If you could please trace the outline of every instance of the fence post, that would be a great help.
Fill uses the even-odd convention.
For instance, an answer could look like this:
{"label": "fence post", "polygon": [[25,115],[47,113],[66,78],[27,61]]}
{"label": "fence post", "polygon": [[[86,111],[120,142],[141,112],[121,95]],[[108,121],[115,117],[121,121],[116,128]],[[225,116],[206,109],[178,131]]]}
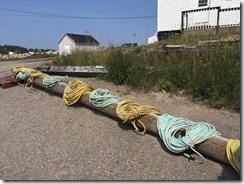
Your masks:
{"label": "fence post", "polygon": [[220,7],[217,7],[217,23],[216,30],[216,34],[219,34],[219,30],[220,24],[219,26],[220,13]]}
{"label": "fence post", "polygon": [[184,26],[184,17],[185,11],[182,11],[181,14],[181,34],[183,34]]}
{"label": "fence post", "polygon": [[186,12],[186,31],[188,28],[188,12]]}

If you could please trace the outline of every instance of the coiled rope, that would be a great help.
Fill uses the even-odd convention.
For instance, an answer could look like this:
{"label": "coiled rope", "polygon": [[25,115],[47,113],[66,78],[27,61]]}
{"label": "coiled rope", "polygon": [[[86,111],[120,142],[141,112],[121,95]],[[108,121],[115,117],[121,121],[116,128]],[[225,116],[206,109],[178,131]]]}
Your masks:
{"label": "coiled rope", "polygon": [[[129,120],[130,120],[135,129],[135,132],[140,134],[143,135],[145,134],[146,130],[146,128],[144,124],[139,120],[137,119],[139,118],[143,115],[150,114],[155,114],[159,115],[160,114],[159,110],[151,106],[144,105],[140,105],[137,103],[130,100],[125,100],[127,99],[123,100],[117,105],[116,112],[120,119],[124,120],[123,124],[124,123]],[[139,130],[136,124],[137,122],[141,124],[143,128],[143,132],[139,132]]]}
{"label": "coiled rope", "polygon": [[18,74],[19,72],[25,69],[29,69],[27,67],[23,66],[17,66],[11,69],[11,74],[14,75]]}
{"label": "coiled rope", "polygon": [[37,70],[33,70],[29,72],[28,72],[27,76],[27,80],[26,87],[32,86],[31,85],[33,82],[35,78],[41,77],[45,77],[50,76],[48,74],[44,73],[40,72],[42,71]]}
{"label": "coiled rope", "polygon": [[94,89],[88,85],[84,82],[80,81],[79,79],[75,79],[75,80],[68,82],[64,90],[63,99],[67,105],[71,105],[77,102],[82,95],[85,94],[89,93]]}
{"label": "coiled rope", "polygon": [[95,106],[98,107],[105,107],[113,103],[117,102],[121,100],[121,98],[117,97],[114,93],[106,89],[99,88],[93,91],[92,92],[89,97],[89,102]]}
{"label": "coiled rope", "polygon": [[[157,122],[157,126],[159,134],[167,148],[171,151],[175,153],[181,153],[190,148],[192,150],[202,158],[202,161],[196,160],[195,161],[199,163],[203,163],[205,159],[204,158],[201,154],[194,149],[194,145],[198,144],[210,138],[221,134],[216,130],[214,126],[208,123],[195,123],[187,119],[183,118],[176,118],[168,114],[164,114],[159,117]],[[178,139],[177,137],[176,139],[176,134],[180,129],[184,129],[184,131],[185,135],[179,135]],[[190,158],[189,154],[184,153],[184,155]]]}
{"label": "coiled rope", "polygon": [[33,69],[32,69],[26,68],[28,69],[24,69],[18,72],[18,74],[16,76],[17,81],[18,79],[23,80],[27,79],[27,76],[30,71],[33,71]]}
{"label": "coiled rope", "polygon": [[16,66],[18,67],[14,67],[11,71],[12,74],[15,75],[16,75],[16,79],[24,80],[27,79],[27,81],[25,85],[24,85],[28,90],[28,86],[29,88],[33,82],[34,79],[38,77],[45,77],[49,75],[41,72],[41,71],[28,68],[24,66]]}
{"label": "coiled rope", "polygon": [[234,140],[230,139],[227,144],[226,148],[226,152],[227,156],[228,159],[233,168],[239,173],[240,173],[240,155],[241,157],[240,148],[240,141],[238,140]]}
{"label": "coiled rope", "polygon": [[68,83],[68,77],[67,75],[65,76],[46,76],[45,79],[44,77],[42,81],[45,86],[49,88],[55,85],[56,83],[61,82]]}

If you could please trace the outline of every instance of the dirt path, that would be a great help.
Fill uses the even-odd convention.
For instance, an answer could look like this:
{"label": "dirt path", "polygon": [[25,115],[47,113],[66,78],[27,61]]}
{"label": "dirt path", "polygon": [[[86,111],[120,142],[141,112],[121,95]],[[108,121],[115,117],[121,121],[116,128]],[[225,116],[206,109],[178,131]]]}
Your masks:
{"label": "dirt path", "polygon": [[[27,92],[25,88],[16,85],[16,87],[5,89],[0,88],[0,127],[1,125],[0,134],[0,179],[9,180],[64,180],[68,179],[73,180],[235,180],[240,178],[231,166],[222,163],[207,157],[205,163],[200,165],[188,160],[184,157],[180,155],[174,155],[168,151],[158,136],[148,133],[144,137],[134,133],[131,124],[123,124],[119,121],[110,118],[78,105],[72,108],[68,108],[60,97],[54,94],[48,93],[42,90],[37,90],[32,93]],[[168,94],[170,93],[156,92],[145,93],[141,92],[130,91],[124,86],[117,86],[111,83],[97,80],[94,78],[82,78],[80,79],[95,88],[105,88],[114,92],[123,99],[129,99],[145,105],[152,105],[160,110],[162,114],[167,113],[177,117],[182,117],[187,118],[193,121],[208,122],[215,126],[218,131],[220,131],[223,137],[240,139],[240,114],[222,109],[218,110],[194,103],[189,101],[187,97]],[[19,63],[0,62],[0,77],[7,75],[13,67],[19,65]],[[41,64],[43,62],[37,62],[31,63],[20,63],[29,67],[33,67]]]}

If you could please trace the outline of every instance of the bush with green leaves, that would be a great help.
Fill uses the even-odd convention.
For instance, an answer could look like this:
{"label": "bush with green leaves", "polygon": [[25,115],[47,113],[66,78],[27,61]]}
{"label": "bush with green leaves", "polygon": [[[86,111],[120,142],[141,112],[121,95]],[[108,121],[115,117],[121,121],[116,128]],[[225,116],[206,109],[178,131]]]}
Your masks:
{"label": "bush with green leaves", "polygon": [[110,51],[107,63],[106,64],[106,68],[107,68],[109,72],[109,76],[111,80],[112,81],[116,84],[118,85],[125,84],[128,79],[128,73],[133,64],[132,57],[129,55],[123,53],[121,49],[114,49]]}

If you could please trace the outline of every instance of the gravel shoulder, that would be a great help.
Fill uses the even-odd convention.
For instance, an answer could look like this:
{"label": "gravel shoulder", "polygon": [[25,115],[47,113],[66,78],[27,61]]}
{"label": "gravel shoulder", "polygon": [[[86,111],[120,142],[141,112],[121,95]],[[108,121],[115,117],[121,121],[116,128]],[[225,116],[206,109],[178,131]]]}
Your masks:
{"label": "gravel shoulder", "polygon": [[[134,133],[132,125],[111,118],[80,105],[72,107],[67,107],[60,96],[50,93],[38,88],[32,94],[20,85],[7,89],[0,88],[0,160],[0,179],[5,180],[239,180],[240,178],[231,166],[206,157],[205,164],[198,164],[180,155],[174,155],[167,150],[159,136],[149,133],[143,136]],[[91,78],[79,78],[94,88],[105,88],[114,92],[123,99],[129,99],[145,105],[151,105],[159,109],[162,114],[167,113],[177,117],[184,117],[196,122],[208,122],[215,126],[225,138],[240,139],[240,114],[224,109],[219,110],[191,102],[187,97],[173,95],[161,92],[141,92],[128,90],[125,86],[117,86],[111,83]],[[11,68],[20,65],[34,67],[43,64],[37,61],[24,63],[8,62],[0,62],[0,77],[10,74]]]}

